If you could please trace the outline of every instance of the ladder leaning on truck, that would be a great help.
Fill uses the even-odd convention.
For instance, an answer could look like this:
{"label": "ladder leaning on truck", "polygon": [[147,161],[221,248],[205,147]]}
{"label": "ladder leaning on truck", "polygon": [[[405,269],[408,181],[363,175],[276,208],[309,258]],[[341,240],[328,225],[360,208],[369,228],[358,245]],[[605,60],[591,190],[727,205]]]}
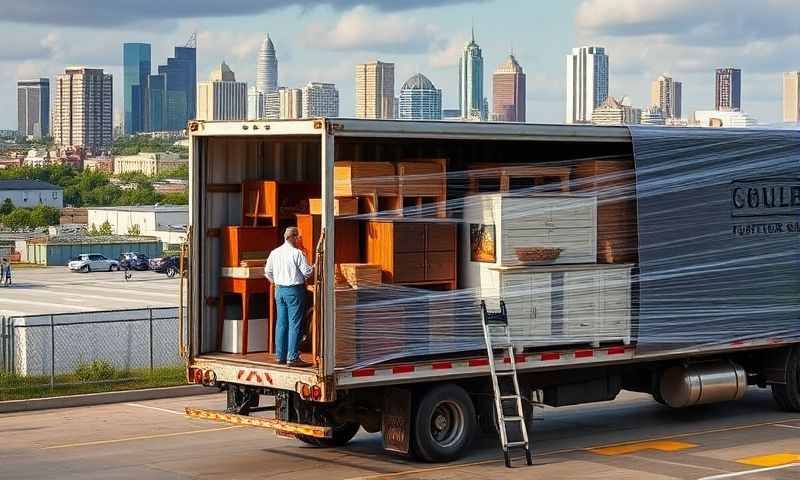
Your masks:
{"label": "ladder leaning on truck", "polygon": [[[800,291],[797,272],[799,252],[780,252],[772,267],[782,274],[773,289],[790,302],[772,305],[768,296],[746,295],[770,285],[708,286],[679,255],[669,252],[671,239],[702,247],[706,228],[726,236],[731,252],[753,245],[756,233],[780,246],[797,239],[800,208],[800,173],[787,158],[797,153],[793,132],[711,132],[699,129],[629,129],[620,127],[314,119],[294,121],[193,122],[189,124],[191,248],[185,328],[180,341],[186,343],[188,381],[228,391],[226,410],[186,409],[189,416],[271,429],[316,446],[344,446],[360,430],[382,433],[384,449],[433,462],[457,459],[480,431],[497,434],[497,414],[491,375],[494,365],[514,365],[527,427],[531,428],[532,404],[556,406],[613,400],[621,390],[645,392],[670,409],[740,399],[751,385],[770,389],[780,409],[800,412]],[[626,156],[632,165],[636,157],[636,195],[640,219],[638,241],[648,257],[635,266],[617,264],[616,275],[634,268],[639,276],[658,263],[652,252],[662,247],[670,255],[669,278],[650,276],[662,288],[637,292],[638,322],[650,315],[650,324],[641,323],[616,340],[533,345],[516,342],[515,348],[403,357],[363,362],[347,368],[337,367],[336,349],[343,340],[336,335],[336,312],[334,249],[334,161],[366,157],[377,151],[396,155],[446,155],[481,158],[499,149],[528,153],[534,147],[569,158]],[[220,261],[219,232],[238,204],[244,203],[246,181],[265,173],[320,176],[322,205],[314,313],[314,368],[302,369],[276,365],[255,354],[218,352],[222,299],[216,279]],[[706,225],[672,224],[678,232],[666,232],[651,225],[654,202],[664,202],[664,223],[676,209],[719,209],[724,214]],[[717,156],[743,164],[741,171],[756,170],[764,165],[746,155],[763,155],[771,160],[772,175],[723,178],[717,170],[706,176],[701,169],[722,160],[708,154],[710,143],[727,149]],[[692,312],[690,306],[670,317],[671,296],[694,281],[699,301],[722,302],[732,309],[705,308]],[[694,169],[701,174],[663,182],[670,163],[651,169],[652,162],[672,160],[671,144],[689,159],[675,164],[674,179]],[[735,258],[714,259],[711,275],[739,275],[750,266],[735,268]],[[577,269],[564,265],[548,270],[560,283]],[[714,181],[717,189],[678,191],[689,183]],[[763,315],[777,320],[759,327],[746,322],[746,317]],[[299,164],[318,153],[319,164],[305,173]],[[747,199],[748,189],[771,195],[769,202]],[[260,406],[261,395],[274,397],[274,405]],[[530,266],[532,280],[543,268]],[[678,205],[688,197],[697,204]],[[663,192],[665,184],[681,187]],[[692,321],[706,327],[691,330]],[[527,431],[535,444],[535,428]],[[652,332],[662,315],[664,324]]]}

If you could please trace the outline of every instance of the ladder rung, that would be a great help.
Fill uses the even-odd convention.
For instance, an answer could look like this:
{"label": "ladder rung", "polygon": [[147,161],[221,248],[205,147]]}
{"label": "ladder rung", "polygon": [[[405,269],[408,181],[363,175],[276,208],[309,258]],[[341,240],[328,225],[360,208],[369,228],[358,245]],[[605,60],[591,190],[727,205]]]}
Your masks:
{"label": "ladder rung", "polygon": [[527,447],[527,442],[523,441],[519,441],[515,442],[511,442],[507,443],[506,448],[526,447]]}
{"label": "ladder rung", "polygon": [[495,374],[497,376],[512,376],[516,375],[516,372],[513,370],[505,370],[501,371],[496,371]]}
{"label": "ladder rung", "polygon": [[523,421],[523,417],[517,416],[507,416],[509,417],[504,417],[503,420],[505,422],[519,422]]}
{"label": "ladder rung", "polygon": [[515,400],[519,398],[520,398],[520,396],[515,394],[511,395],[501,395],[500,399],[503,400],[510,400],[514,399]]}

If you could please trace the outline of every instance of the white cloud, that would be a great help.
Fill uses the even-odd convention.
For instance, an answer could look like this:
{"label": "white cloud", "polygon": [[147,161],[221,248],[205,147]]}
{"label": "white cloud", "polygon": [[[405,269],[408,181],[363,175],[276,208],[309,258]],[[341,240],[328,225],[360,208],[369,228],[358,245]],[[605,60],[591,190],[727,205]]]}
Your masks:
{"label": "white cloud", "polygon": [[429,54],[428,63],[434,68],[445,68],[456,67],[464,49],[466,39],[460,36],[459,36],[448,39],[443,48],[436,49]]}
{"label": "white cloud", "polygon": [[302,33],[303,44],[308,47],[336,50],[365,50],[381,52],[400,53],[422,52],[427,51],[441,43],[439,30],[434,25],[422,22],[407,14],[380,14],[368,7],[360,6],[342,15],[333,27],[317,23],[309,26]]}

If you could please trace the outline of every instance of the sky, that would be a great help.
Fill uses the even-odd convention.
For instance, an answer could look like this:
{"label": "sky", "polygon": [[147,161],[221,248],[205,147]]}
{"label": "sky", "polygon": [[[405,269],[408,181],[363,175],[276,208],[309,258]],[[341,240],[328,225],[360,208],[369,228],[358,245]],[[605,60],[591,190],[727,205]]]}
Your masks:
{"label": "sky", "polygon": [[443,108],[457,108],[458,58],[474,24],[476,40],[483,50],[485,93],[491,103],[491,74],[512,50],[527,75],[527,121],[535,123],[563,123],[565,112],[565,56],[577,45],[605,46],[609,56],[611,96],[629,96],[634,106],[649,106],[650,82],[664,72],[683,83],[683,114],[714,107],[714,68],[731,66],[742,69],[742,109],[765,124],[781,121],[781,72],[800,69],[800,3],[796,0],[575,0],[544,1],[516,0],[235,0],[229,3],[216,0],[0,0],[0,28],[6,40],[0,43],[0,129],[16,129],[16,80],[54,76],[72,64],[104,69],[114,75],[114,118],[118,123],[122,117],[122,43],[127,42],[151,42],[154,70],[196,31],[198,42],[198,80],[205,80],[213,67],[224,60],[235,73],[238,80],[254,84],[257,48],[268,31],[275,45],[279,62],[279,86],[300,87],[310,81],[334,82],[340,91],[340,115],[354,115],[354,65],[373,60],[395,63],[396,92],[407,78],[420,71],[443,91]]}

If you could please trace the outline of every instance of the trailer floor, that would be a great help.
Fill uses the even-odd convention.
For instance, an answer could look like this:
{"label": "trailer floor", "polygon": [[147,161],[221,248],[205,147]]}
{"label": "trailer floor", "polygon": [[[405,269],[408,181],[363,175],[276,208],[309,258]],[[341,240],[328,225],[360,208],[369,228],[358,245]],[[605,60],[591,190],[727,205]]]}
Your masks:
{"label": "trailer floor", "polygon": [[751,390],[741,402],[673,412],[640,394],[625,394],[613,402],[548,410],[533,435],[537,448],[534,467],[505,469],[495,439],[481,439],[460,462],[442,465],[424,464],[382,453],[380,435],[361,432],[347,448],[330,450],[313,448],[257,428],[232,426],[187,418],[181,414],[185,405],[219,409],[225,404],[224,394],[16,414],[0,415],[0,478],[19,479],[107,479],[260,478],[337,480],[358,478],[417,479],[625,479],[697,479],[701,478],[800,479],[800,415],[779,411],[767,391]]}
{"label": "trailer floor", "polygon": [[[259,352],[249,353],[245,355],[239,354],[220,352],[215,352],[211,353],[207,353],[199,356],[198,359],[214,359],[222,361],[228,361],[267,366],[278,366],[275,355],[265,352]],[[313,363],[313,356],[309,353],[301,353],[300,356],[301,360],[309,363]]]}

